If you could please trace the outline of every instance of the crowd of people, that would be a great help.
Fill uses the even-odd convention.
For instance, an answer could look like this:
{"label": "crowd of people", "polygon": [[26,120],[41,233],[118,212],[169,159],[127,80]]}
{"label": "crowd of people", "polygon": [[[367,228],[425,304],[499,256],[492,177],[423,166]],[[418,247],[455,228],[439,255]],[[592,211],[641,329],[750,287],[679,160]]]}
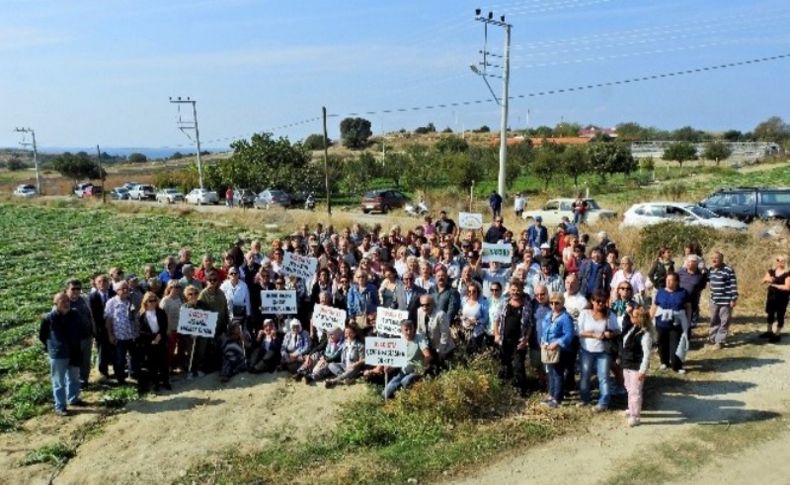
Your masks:
{"label": "crowd of people", "polygon": [[[81,406],[80,390],[90,379],[93,346],[100,379],[135,380],[140,391],[171,389],[170,376],[178,373],[190,378],[216,372],[224,382],[241,372],[288,372],[293,379],[313,384],[321,380],[327,388],[362,381],[387,382],[382,394],[388,399],[420,378],[435,375],[478,354],[491,352],[501,363],[500,377],[512,382],[522,396],[545,391],[544,405],[556,408],[578,389],[578,405],[605,412],[614,396],[628,394],[627,423],[639,425],[642,391],[652,349],[657,346],[661,370],[683,373],[691,328],[699,323],[701,293],[707,285],[710,292],[709,344],[716,350],[723,348],[739,293],[735,273],[718,250],[705,255],[699,245],[690,241],[677,265],[671,249],[662,247],[649,271],[643,275],[630,255],[621,255],[616,243],[603,231],[591,237],[567,218],[550,233],[540,219],[517,233],[506,228],[499,212],[486,230],[462,230],[443,210],[436,221],[426,216],[424,223],[405,231],[396,225],[386,232],[377,226],[365,231],[359,224],[339,230],[319,223],[272,242],[265,250],[261,242],[238,239],[217,260],[205,253],[195,262],[188,246],[163,261],[161,269],[147,264],[139,277],[117,266],[94,276],[87,292],[79,279],[71,279],[54,298],[52,311],[43,318],[39,336],[49,354],[56,413],[67,416],[69,405]],[[376,335],[376,312],[381,307],[404,311],[408,317],[400,323],[401,337],[406,341],[406,365],[400,369],[365,365],[365,337]],[[777,342],[783,325],[790,286],[784,255],[766,274],[768,330],[763,336]],[[195,337],[178,333],[178,320],[183,307],[217,313],[215,335]],[[267,314],[262,306],[261,290],[294,290],[297,302],[294,315]],[[345,327],[325,330],[314,323],[313,312],[317,303],[346,311]],[[315,258],[317,271],[308,280],[285,272],[283,262],[287,252]],[[483,242],[511,245],[511,263],[483,262]],[[597,396],[593,398],[593,373],[597,382]]]}

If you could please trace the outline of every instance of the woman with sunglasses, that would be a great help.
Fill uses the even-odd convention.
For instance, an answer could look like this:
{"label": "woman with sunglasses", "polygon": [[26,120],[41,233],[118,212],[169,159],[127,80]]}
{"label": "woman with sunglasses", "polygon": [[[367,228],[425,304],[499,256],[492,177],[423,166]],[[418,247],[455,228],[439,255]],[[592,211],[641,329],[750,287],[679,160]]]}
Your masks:
{"label": "woman with sunglasses", "polygon": [[767,316],[768,330],[759,336],[767,339],[772,343],[778,343],[780,340],[780,334],[784,324],[785,315],[790,295],[790,274],[787,269],[786,264],[786,256],[781,255],[776,257],[774,267],[768,270],[764,276],[762,283],[767,285],[767,295],[765,309]]}
{"label": "woman with sunglasses", "polygon": [[560,351],[559,359],[556,363],[546,364],[549,378],[548,383],[549,399],[543,404],[554,409],[562,403],[564,396],[564,389],[565,371],[573,359],[572,346],[574,331],[573,319],[564,307],[564,296],[560,293],[552,292],[549,297],[550,313],[546,314],[539,327],[541,331],[540,340],[541,347],[550,351]]}
{"label": "woman with sunglasses", "polygon": [[[642,306],[633,298],[633,288],[628,281],[621,281],[616,288],[616,295],[612,298],[610,307],[616,316],[620,335],[624,334],[624,322],[628,319],[633,319],[635,311]],[[614,395],[625,395],[625,384],[620,359],[620,353],[622,346],[622,339],[618,336],[613,340],[611,365],[616,384],[612,393]]]}
{"label": "woman with sunglasses", "polygon": [[469,355],[473,354],[482,348],[486,328],[488,327],[488,300],[483,296],[481,296],[481,288],[477,285],[471,285],[467,287],[466,299],[462,306],[461,313],[462,332],[465,338],[467,345],[466,351]]}
{"label": "woman with sunglasses", "polygon": [[581,400],[580,405],[586,405],[591,403],[591,375],[594,367],[599,383],[599,398],[594,410],[600,413],[608,408],[610,397],[609,373],[611,364],[610,344],[618,334],[619,329],[615,313],[608,308],[608,293],[600,289],[596,289],[591,295],[592,309],[581,311],[578,320],[578,328],[581,352],[581,373],[580,386]]}
{"label": "woman with sunglasses", "polygon": [[153,383],[154,391],[159,391],[160,385],[170,391],[169,374],[166,361],[167,346],[168,318],[166,312],[157,306],[159,301],[155,293],[149,291],[144,294],[138,316],[139,336],[137,340],[138,352],[141,362],[141,373],[138,382],[138,392],[142,393],[146,392],[149,384]]}

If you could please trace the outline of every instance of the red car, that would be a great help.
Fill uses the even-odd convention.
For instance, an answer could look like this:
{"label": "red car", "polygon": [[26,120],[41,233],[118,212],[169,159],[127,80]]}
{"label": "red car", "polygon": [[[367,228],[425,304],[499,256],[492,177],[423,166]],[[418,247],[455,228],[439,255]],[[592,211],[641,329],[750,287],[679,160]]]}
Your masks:
{"label": "red car", "polygon": [[361,203],[362,210],[365,214],[375,211],[386,213],[395,208],[401,208],[410,200],[404,194],[399,191],[390,189],[381,189],[368,192],[364,194]]}

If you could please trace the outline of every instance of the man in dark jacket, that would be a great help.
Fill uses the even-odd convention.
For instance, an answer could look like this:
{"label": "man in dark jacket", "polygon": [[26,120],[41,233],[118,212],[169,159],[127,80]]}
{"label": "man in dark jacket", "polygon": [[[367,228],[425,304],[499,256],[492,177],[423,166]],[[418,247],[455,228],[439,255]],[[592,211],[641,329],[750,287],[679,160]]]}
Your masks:
{"label": "man in dark jacket", "polygon": [[115,296],[115,292],[110,288],[108,277],[102,274],[94,277],[94,290],[90,294],[88,300],[94,323],[97,351],[98,369],[101,375],[105,378],[109,378],[109,365],[113,364],[115,353],[114,346],[110,343],[104,319],[104,311],[106,302]]}
{"label": "man in dark jacket", "polygon": [[409,272],[403,274],[402,283],[396,286],[394,297],[394,309],[404,310],[408,312],[408,319],[413,322],[417,322],[417,312],[420,306],[420,297],[426,293],[424,289],[418,286],[414,285],[414,275]]}
{"label": "man in dark jacket", "polygon": [[484,237],[484,241],[487,243],[494,244],[505,238],[505,234],[507,231],[506,227],[503,224],[503,218],[500,216],[495,216],[493,225],[489,227]]}
{"label": "man in dark jacket", "polygon": [[489,198],[489,204],[491,208],[492,212],[494,218],[501,217],[501,211],[503,200],[502,196],[495,191],[493,191]]}
{"label": "man in dark jacket", "polygon": [[56,414],[60,416],[67,416],[67,405],[81,405],[79,376],[81,359],[80,348],[80,322],[78,314],[71,309],[71,301],[65,293],[61,292],[55,295],[53,302],[55,308],[42,319],[39,331],[39,339],[44,345],[50,359],[52,387]]}
{"label": "man in dark jacket", "polygon": [[436,286],[432,288],[430,294],[434,297],[436,308],[443,311],[447,314],[450,324],[452,325],[461,307],[459,292],[450,285],[446,270],[443,267],[438,269],[435,274]]}
{"label": "man in dark jacket", "polygon": [[72,279],[67,282],[66,289],[66,293],[69,298],[71,309],[77,313],[80,324],[80,350],[81,356],[80,375],[81,387],[88,385],[90,371],[91,359],[91,354],[95,333],[94,320],[88,303],[82,295],[82,283],[77,279]]}
{"label": "man in dark jacket", "polygon": [[600,249],[596,247],[592,251],[590,260],[585,262],[585,264],[580,268],[579,275],[581,282],[581,291],[588,300],[589,300],[595,290],[599,289],[607,293],[611,290],[610,285],[612,278],[612,269],[604,260],[604,256]]}

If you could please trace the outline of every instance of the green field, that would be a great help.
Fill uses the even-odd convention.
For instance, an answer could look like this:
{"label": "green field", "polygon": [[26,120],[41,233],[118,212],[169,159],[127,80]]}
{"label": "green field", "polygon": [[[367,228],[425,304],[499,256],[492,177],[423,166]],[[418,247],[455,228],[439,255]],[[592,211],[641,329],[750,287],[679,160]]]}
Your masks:
{"label": "green field", "polygon": [[48,409],[51,401],[47,359],[36,337],[40,316],[51,308],[52,295],[59,290],[68,278],[78,277],[87,288],[89,277],[98,272],[106,272],[112,266],[121,266],[129,273],[141,273],[144,263],[154,263],[159,267],[164,256],[176,254],[180,247],[186,245],[193,249],[193,259],[197,260],[203,252],[209,251],[216,255],[228,248],[238,233],[234,228],[221,228],[182,217],[153,214],[123,214],[110,211],[76,207],[59,208],[8,204],[0,204],[0,259],[4,264],[0,286],[0,430],[12,429],[23,421]]}

